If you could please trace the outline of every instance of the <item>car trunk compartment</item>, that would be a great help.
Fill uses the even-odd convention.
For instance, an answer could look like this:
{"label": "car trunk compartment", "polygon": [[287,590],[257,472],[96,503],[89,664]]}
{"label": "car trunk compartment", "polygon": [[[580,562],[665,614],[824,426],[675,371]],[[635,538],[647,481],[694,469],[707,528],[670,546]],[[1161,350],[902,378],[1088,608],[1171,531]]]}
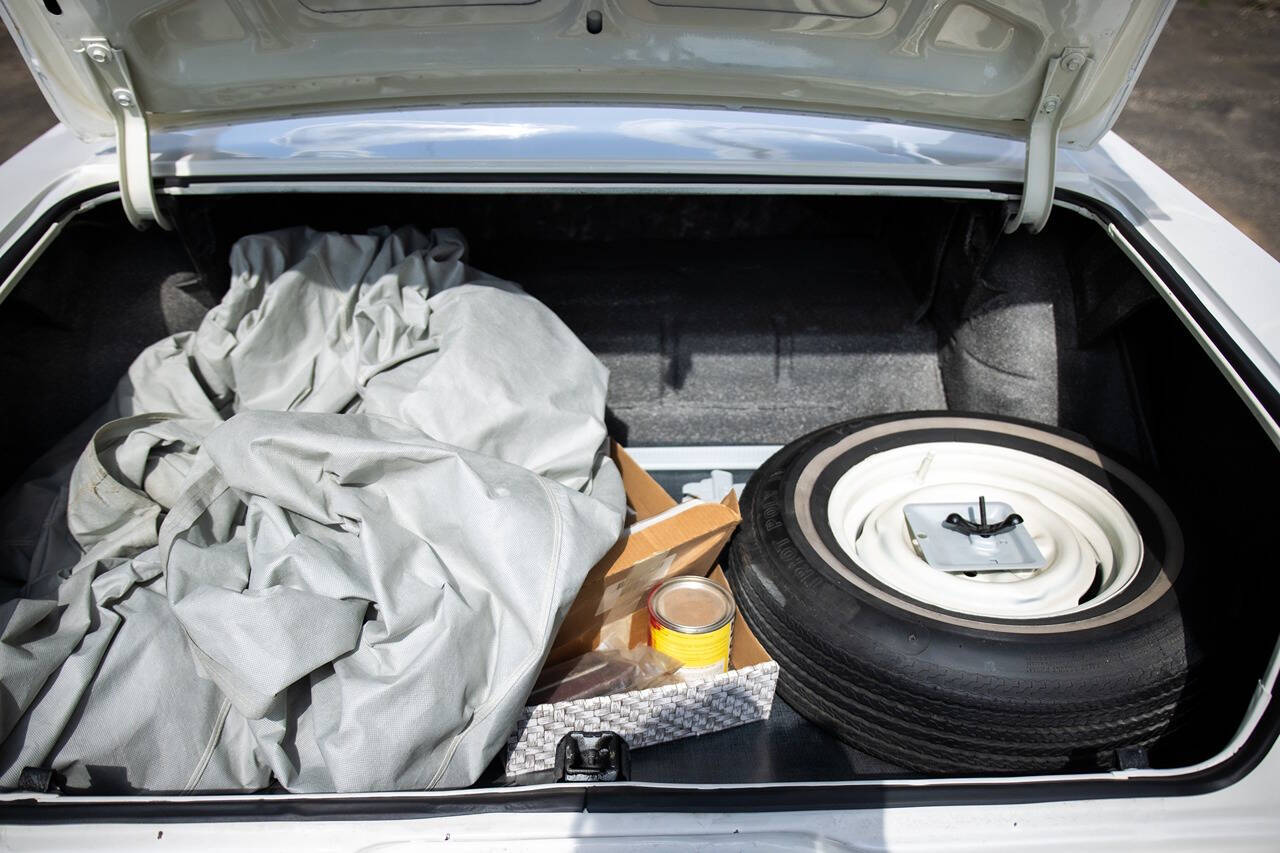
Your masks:
{"label": "car trunk compartment", "polygon": [[[514,281],[552,308],[609,367],[611,427],[620,442],[637,445],[778,444],[840,418],[917,409],[995,411],[1074,429],[1130,454],[1145,454],[1116,338],[1080,341],[1069,257],[1094,228],[1066,222],[1045,236],[1013,235],[997,240],[1001,206],[908,200],[778,196],[323,196],[265,196],[179,199],[179,235],[128,233],[108,212],[76,220],[58,246],[79,245],[77,252],[47,252],[0,319],[7,327],[6,379],[43,384],[52,380],[80,404],[56,423],[23,424],[25,442],[63,432],[92,410],[142,346],[167,333],[193,327],[227,287],[229,247],[238,236],[302,223],[321,230],[362,231],[377,224],[449,224],[467,236],[474,265]],[[979,275],[978,266],[985,241],[1000,246]],[[1130,265],[1127,286],[1154,295]],[[27,368],[39,362],[43,379]]]}
{"label": "car trunk compartment", "polygon": [[[1246,570],[1256,556],[1247,536],[1223,536],[1204,519],[1203,495],[1248,495],[1254,483],[1278,474],[1275,450],[1228,383],[1143,277],[1094,222],[1061,209],[1042,234],[1002,234],[1006,205],[994,202],[832,195],[685,195],[673,190],[658,194],[273,194],[180,196],[171,199],[177,233],[132,231],[113,202],[74,218],[0,308],[0,378],[10,416],[0,432],[0,486],[9,487],[30,464],[101,405],[138,351],[167,334],[193,328],[227,288],[229,245],[242,235],[303,224],[322,230],[362,231],[379,226],[457,227],[467,237],[474,266],[518,283],[558,314],[611,371],[607,418],[613,436],[629,447],[708,446],[777,445],[839,420],[893,412],[950,410],[1010,416],[1068,429],[1152,476],[1191,539],[1204,540],[1224,577],[1222,636],[1206,639],[1236,651],[1224,658],[1224,689],[1202,724],[1171,737],[1151,754],[1154,767],[1178,767],[1209,758],[1232,736],[1276,637],[1264,616],[1274,583]],[[841,744],[779,702],[769,722],[635,752],[636,779],[657,782],[784,782],[893,776],[898,770]],[[1243,501],[1231,509],[1242,530],[1260,529],[1275,511],[1274,501]]]}

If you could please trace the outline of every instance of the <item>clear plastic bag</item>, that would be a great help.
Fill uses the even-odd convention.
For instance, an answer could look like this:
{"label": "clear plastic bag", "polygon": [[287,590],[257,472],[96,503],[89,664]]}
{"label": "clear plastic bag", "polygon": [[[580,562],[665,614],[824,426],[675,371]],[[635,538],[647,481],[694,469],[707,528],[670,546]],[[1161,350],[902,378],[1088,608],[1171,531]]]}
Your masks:
{"label": "clear plastic bag", "polygon": [[679,661],[643,644],[631,649],[614,647],[607,644],[592,651],[544,669],[538,679],[526,704],[534,705],[582,699],[680,682],[675,673],[681,666]]}

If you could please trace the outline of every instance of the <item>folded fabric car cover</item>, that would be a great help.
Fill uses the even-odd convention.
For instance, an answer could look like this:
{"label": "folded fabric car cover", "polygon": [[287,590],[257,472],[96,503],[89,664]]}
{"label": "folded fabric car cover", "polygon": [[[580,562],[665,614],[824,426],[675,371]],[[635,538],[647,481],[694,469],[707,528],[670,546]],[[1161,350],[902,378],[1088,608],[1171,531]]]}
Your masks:
{"label": "folded fabric car cover", "polygon": [[625,503],[620,480],[603,450],[606,370],[550,311],[515,286],[469,268],[457,233],[402,231],[350,236],[296,229],[241,239],[233,248],[231,289],[196,330],[158,342],[140,355],[91,429],[97,428],[74,464],[58,465],[59,450],[35,467],[33,479],[5,499],[3,581],[22,592],[0,606],[0,787],[14,787],[23,766],[51,767],[66,775],[69,787],[102,791],[256,790],[275,782],[292,791],[362,791],[467,785],[505,742],[556,629],[589,568],[617,540]]}

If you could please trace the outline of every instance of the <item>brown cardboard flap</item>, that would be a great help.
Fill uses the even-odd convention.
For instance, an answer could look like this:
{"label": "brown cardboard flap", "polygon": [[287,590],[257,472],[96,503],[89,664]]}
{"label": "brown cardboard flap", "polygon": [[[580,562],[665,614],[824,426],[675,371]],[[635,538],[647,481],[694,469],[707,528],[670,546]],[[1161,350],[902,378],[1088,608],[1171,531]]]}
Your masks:
{"label": "brown cardboard flap", "polygon": [[[736,613],[734,623],[730,656],[730,668],[737,669],[771,660],[771,656],[766,652],[756,637],[747,625],[735,598]],[[708,578],[732,592],[734,592],[721,568],[717,565]]]}
{"label": "brown cardboard flap", "polygon": [[618,468],[623,482],[628,506],[635,511],[635,519],[630,519],[628,523],[646,520],[676,506],[677,502],[631,457],[615,442],[611,442],[611,457]]}
{"label": "brown cardboard flap", "polygon": [[[706,575],[741,518],[735,493],[730,492],[722,502],[688,501],[679,505],[615,442],[611,454],[621,472],[629,504],[635,511],[635,518],[612,549],[590,571],[553,644],[547,663],[555,663],[594,649],[602,628],[610,622],[631,618],[632,614],[645,609],[648,592],[663,578],[689,574]],[[647,638],[647,618],[641,624]]]}

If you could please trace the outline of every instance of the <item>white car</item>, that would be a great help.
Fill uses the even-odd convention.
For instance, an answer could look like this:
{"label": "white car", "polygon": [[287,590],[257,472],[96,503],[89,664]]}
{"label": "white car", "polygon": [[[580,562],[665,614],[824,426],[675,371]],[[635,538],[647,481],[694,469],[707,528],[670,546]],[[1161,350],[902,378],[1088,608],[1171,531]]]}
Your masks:
{"label": "white car", "polygon": [[[100,406],[143,346],[194,326],[227,289],[229,246],[241,236],[292,226],[351,232],[404,223],[461,228],[477,266],[520,284],[550,307],[610,370],[609,429],[665,486],[724,469],[747,481],[743,528],[724,560],[748,620],[783,668],[770,721],[633,752],[630,781],[584,783],[484,776],[468,789],[329,793],[136,790],[121,767],[89,768],[90,790],[31,785],[0,793],[0,837],[8,848],[421,849],[437,845],[473,849],[1274,849],[1280,842],[1280,781],[1275,486],[1280,470],[1280,263],[1110,131],[1173,4],[1170,0],[372,0],[7,0],[3,18],[61,123],[0,167],[0,470],[0,491]],[[990,575],[963,556],[944,573],[897,573],[901,560],[933,560],[921,531],[954,523],[925,517],[914,483],[951,449],[900,460],[880,433],[870,478],[824,477],[796,440],[835,442],[888,415],[934,442],[974,426],[1092,460],[1084,478],[1025,463],[1012,439],[959,461],[954,483],[1013,481],[1026,500],[992,511],[1084,513],[1061,538],[1038,538],[1040,553]],[[0,563],[0,639],[7,644],[21,582]],[[1025,580],[1078,546],[1086,556],[1034,588],[987,581]],[[892,646],[898,682],[868,681],[863,664]],[[842,645],[874,614],[879,633],[853,651]],[[967,686],[944,696],[924,688],[956,671]],[[0,717],[10,742],[20,716],[6,691]],[[884,601],[925,628],[886,627]],[[793,542],[768,540],[780,501]],[[870,542],[885,505],[894,527]]]}

